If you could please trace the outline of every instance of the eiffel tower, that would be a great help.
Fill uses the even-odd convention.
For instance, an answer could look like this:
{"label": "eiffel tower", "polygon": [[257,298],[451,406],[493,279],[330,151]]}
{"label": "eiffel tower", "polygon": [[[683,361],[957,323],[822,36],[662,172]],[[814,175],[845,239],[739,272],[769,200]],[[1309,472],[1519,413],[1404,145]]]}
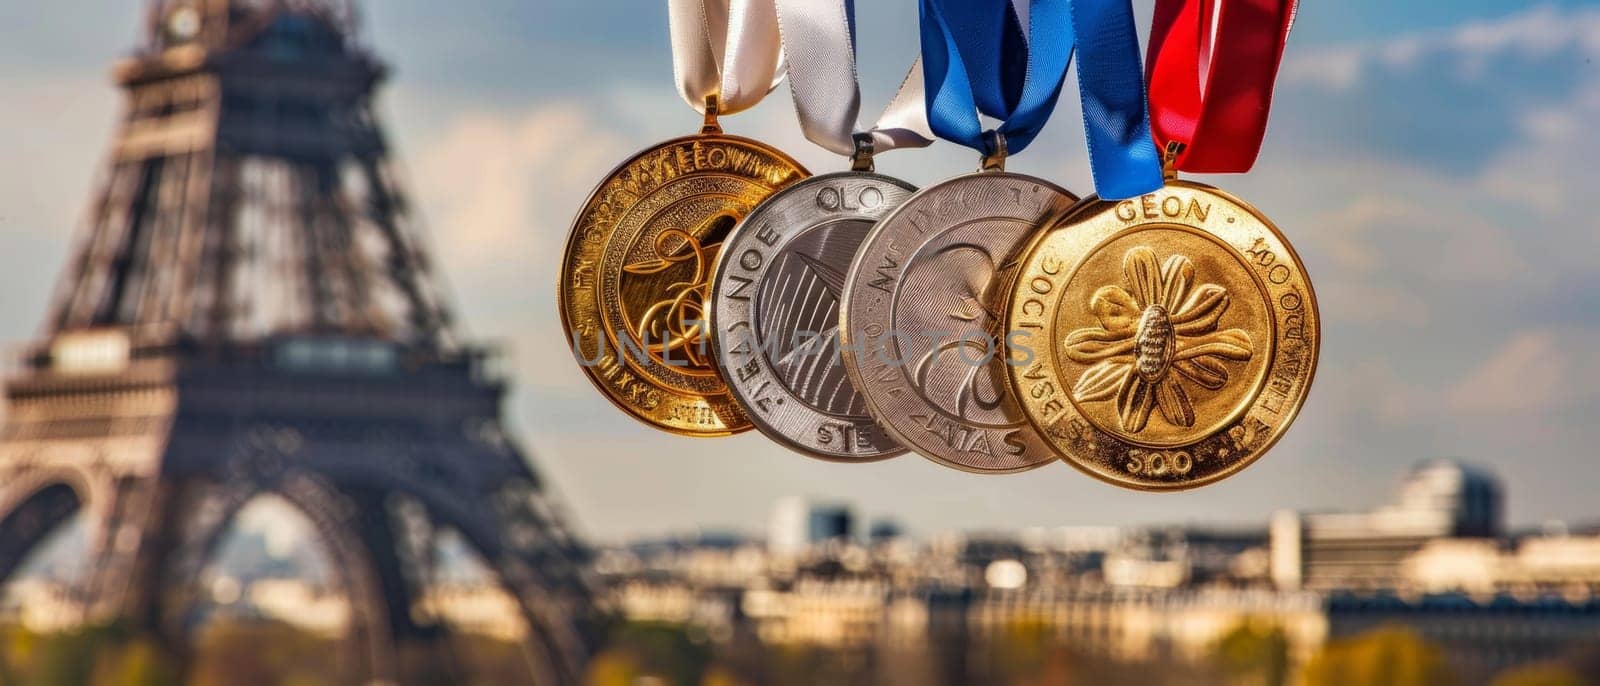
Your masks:
{"label": "eiffel tower", "polygon": [[488,352],[459,340],[373,109],[374,94],[387,71],[360,43],[354,4],[335,0],[150,0],[145,43],[113,70],[127,104],[81,238],[60,282],[40,343],[28,347],[6,384],[8,410],[0,447],[0,580],[6,579],[48,532],[80,512],[89,524],[89,556],[80,590],[87,622],[128,622],[181,647],[196,627],[203,602],[196,583],[238,510],[261,494],[278,495],[311,521],[352,609],[342,655],[344,683],[404,683],[399,655],[412,644],[441,640],[447,629],[417,610],[433,568],[433,543],[444,530],[457,531],[518,602],[528,628],[525,651],[536,684],[577,682],[594,637],[593,583],[586,550],[565,526],[545,484],[500,425],[504,383],[491,372]]}

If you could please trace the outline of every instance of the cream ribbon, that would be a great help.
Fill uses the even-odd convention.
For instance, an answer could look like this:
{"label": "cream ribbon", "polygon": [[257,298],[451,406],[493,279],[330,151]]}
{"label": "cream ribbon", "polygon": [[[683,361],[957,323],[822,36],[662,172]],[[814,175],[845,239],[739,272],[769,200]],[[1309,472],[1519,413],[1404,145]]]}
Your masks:
{"label": "cream ribbon", "polygon": [[[850,17],[853,0],[775,0],[791,90],[802,128],[808,140],[840,155],[857,155],[856,135],[861,101]],[[864,134],[870,135],[873,144],[868,153],[908,147],[925,147],[934,141],[925,110],[923,75],[919,58],[875,126]]]}
{"label": "cream ribbon", "polygon": [[753,107],[780,83],[784,75],[783,52],[774,0],[667,0],[675,76],[681,95],[696,111],[704,113],[708,97],[717,96],[719,115],[736,113]]}

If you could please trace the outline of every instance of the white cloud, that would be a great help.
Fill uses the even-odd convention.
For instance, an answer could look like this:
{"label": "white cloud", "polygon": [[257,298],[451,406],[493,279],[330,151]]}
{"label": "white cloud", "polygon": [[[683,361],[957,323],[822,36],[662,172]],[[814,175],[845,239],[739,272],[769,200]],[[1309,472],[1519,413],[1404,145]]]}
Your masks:
{"label": "white cloud", "polygon": [[1449,55],[1463,74],[1476,74],[1491,59],[1509,54],[1536,59],[1574,48],[1590,58],[1600,56],[1600,9],[1565,10],[1542,5],[1508,17],[1467,23],[1440,30],[1410,34],[1371,43],[1291,50],[1279,77],[1283,83],[1315,86],[1337,90],[1347,90],[1356,86],[1368,69],[1385,67],[1397,69],[1410,68],[1431,55]]}
{"label": "white cloud", "polygon": [[1366,53],[1359,48],[1341,47],[1310,51],[1299,51],[1285,61],[1281,68],[1279,80],[1280,84],[1305,84],[1321,86],[1329,89],[1346,90],[1357,84],[1367,57]]}
{"label": "white cloud", "polygon": [[1576,387],[1583,382],[1572,375],[1576,365],[1576,358],[1556,333],[1541,330],[1525,332],[1516,335],[1452,389],[1447,398],[1448,407],[1456,412],[1472,414],[1493,413],[1536,413],[1553,411],[1576,396]]}
{"label": "white cloud", "polygon": [[1591,172],[1600,156],[1600,137],[1587,133],[1585,129],[1600,120],[1600,68],[1591,73],[1590,81],[1564,102],[1531,108],[1520,119],[1521,144],[1506,147],[1505,152],[1488,164],[1479,180],[1485,190],[1505,199],[1523,202],[1549,214],[1558,215],[1569,221],[1593,222],[1593,217],[1585,209],[1593,195],[1597,175]]}
{"label": "white cloud", "polygon": [[462,115],[419,156],[418,181],[441,247],[454,271],[464,274],[511,257],[527,257],[559,245],[565,236],[567,225],[589,188],[627,149],[617,134],[591,121],[578,103],[554,102],[516,116],[477,112]]}

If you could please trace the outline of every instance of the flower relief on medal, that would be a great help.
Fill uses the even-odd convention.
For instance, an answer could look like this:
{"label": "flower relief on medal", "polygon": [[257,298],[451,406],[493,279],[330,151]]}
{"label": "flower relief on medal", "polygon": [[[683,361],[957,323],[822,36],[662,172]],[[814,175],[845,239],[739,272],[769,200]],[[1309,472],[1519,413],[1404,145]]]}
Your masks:
{"label": "flower relief on medal", "polygon": [[1220,320],[1229,307],[1232,298],[1223,286],[1209,283],[1195,286],[1195,267],[1188,257],[1174,253],[1162,264],[1153,250],[1143,246],[1130,249],[1123,258],[1124,286],[1106,285],[1094,292],[1089,307],[1101,326],[1078,329],[1069,334],[1064,341],[1067,358],[1089,366],[1075,385],[1072,397],[1081,403],[1115,400],[1121,428],[1128,433],[1143,432],[1157,407],[1168,423],[1188,429],[1196,424],[1196,411],[1190,397],[1190,384],[1211,392],[1220,390],[1230,381],[1226,361],[1248,361],[1253,353],[1251,337],[1241,329],[1218,330]]}

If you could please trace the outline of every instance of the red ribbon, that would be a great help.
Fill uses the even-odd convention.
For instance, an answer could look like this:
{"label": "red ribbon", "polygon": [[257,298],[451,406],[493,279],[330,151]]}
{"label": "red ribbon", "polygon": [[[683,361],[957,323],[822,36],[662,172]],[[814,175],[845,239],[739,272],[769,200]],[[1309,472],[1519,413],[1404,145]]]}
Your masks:
{"label": "red ribbon", "polygon": [[1178,170],[1197,173],[1235,173],[1249,171],[1257,158],[1266,129],[1274,85],[1298,2],[1294,0],[1157,0],[1147,62],[1147,76],[1152,127],[1158,148],[1167,151],[1180,144],[1173,166]]}

